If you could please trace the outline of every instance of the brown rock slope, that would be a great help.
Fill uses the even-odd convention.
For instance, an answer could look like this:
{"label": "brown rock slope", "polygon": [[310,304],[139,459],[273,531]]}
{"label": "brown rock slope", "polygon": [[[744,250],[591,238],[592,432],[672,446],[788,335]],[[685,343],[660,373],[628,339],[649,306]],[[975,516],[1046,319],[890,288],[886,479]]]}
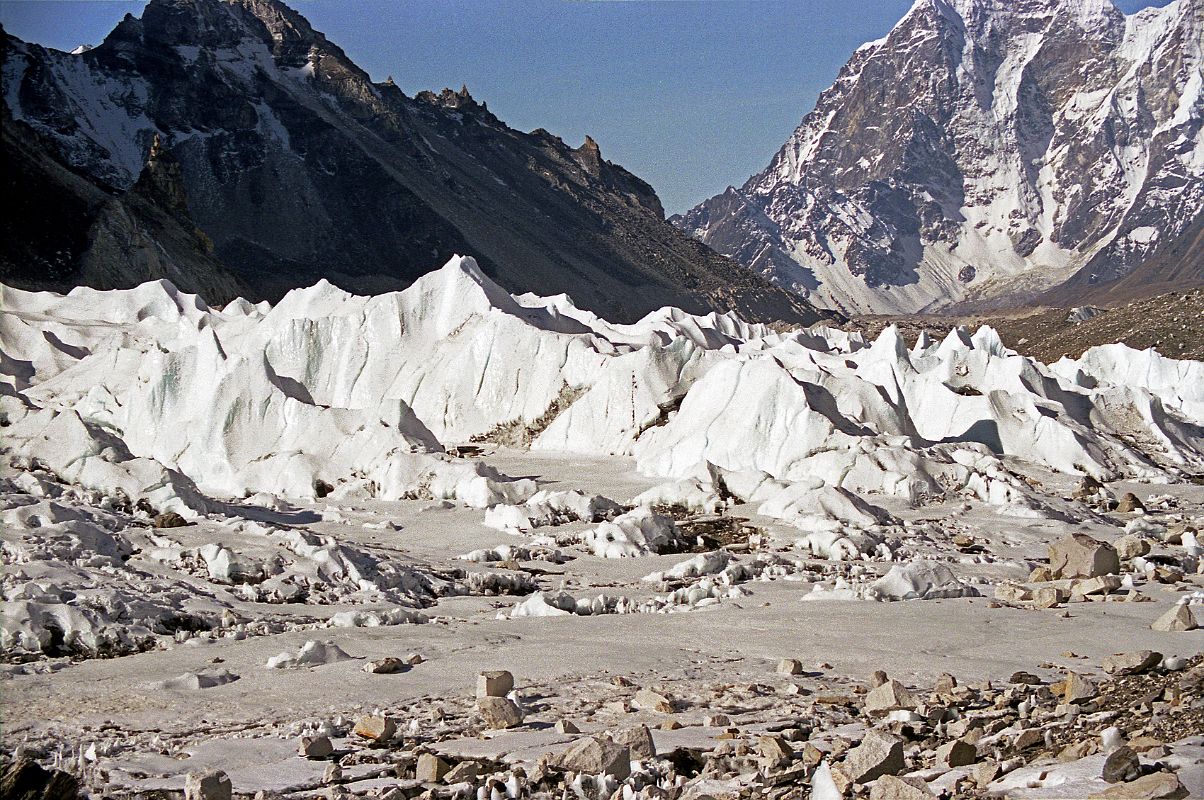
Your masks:
{"label": "brown rock slope", "polygon": [[1076,358],[1090,347],[1117,342],[1139,349],[1154,348],[1169,358],[1204,360],[1204,289],[1195,288],[1121,303],[1112,308],[1095,309],[1096,315],[1078,323],[1069,321],[1072,309],[1044,307],[1015,311],[962,316],[929,315],[905,317],[873,316],[854,319],[849,327],[874,336],[889,324],[896,324],[912,343],[922,329],[938,336],[957,324],[972,328],[987,324],[997,329],[1006,346],[1048,364],[1064,356]]}

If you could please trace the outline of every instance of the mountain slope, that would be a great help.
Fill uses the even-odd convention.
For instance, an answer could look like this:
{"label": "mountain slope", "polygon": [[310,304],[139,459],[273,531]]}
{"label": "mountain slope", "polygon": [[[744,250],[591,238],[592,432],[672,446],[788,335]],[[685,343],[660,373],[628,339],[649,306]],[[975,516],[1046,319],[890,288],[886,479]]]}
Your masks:
{"label": "mountain slope", "polygon": [[[851,311],[907,313],[964,301],[988,304],[1026,299],[1072,278],[1093,286],[1124,278],[1158,252],[1184,249],[1177,243],[1199,219],[1204,203],[1203,95],[1204,6],[1197,0],[1181,0],[1127,17],[1106,0],[919,0],[887,37],[860,47],[766,170],[674,220],[680,228],[770,278],[829,306]],[[1204,283],[1204,269],[1198,261],[1185,270],[1189,282]]]}
{"label": "mountain slope", "polygon": [[227,302],[247,288],[212,255],[210,242],[190,218],[177,164],[167,154],[155,151],[135,184],[127,192],[115,192],[53,158],[45,142],[24,123],[14,122],[5,112],[0,118],[0,183],[7,199],[5,213],[0,216],[0,281],[13,286],[64,291],[80,284],[102,289],[120,288],[165,278],[187,292],[199,293],[217,302]]}
{"label": "mountain slope", "polygon": [[269,299],[323,277],[360,294],[402,288],[455,253],[473,254],[491,275],[512,291],[571,292],[587,308],[627,320],[669,303],[694,311],[733,309],[752,317],[814,320],[810,307],[684,236],[667,223],[652,187],[603,158],[592,139],[575,149],[543,131],[525,134],[508,128],[465,90],[407,97],[390,81],[375,83],[298,13],[273,0],[151,0],[140,19],[128,15],[99,46],[72,56],[5,36],[1,54],[8,112],[47,139],[60,159],[100,183],[123,191],[134,183],[151,139],[157,133],[180,164],[193,218],[215,244],[215,254],[260,296]]}

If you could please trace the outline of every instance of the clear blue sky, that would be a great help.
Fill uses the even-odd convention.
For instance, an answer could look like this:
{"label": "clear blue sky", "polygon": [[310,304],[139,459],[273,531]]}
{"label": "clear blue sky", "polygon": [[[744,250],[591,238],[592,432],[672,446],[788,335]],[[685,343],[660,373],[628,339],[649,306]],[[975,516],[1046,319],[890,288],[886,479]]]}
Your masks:
{"label": "clear blue sky", "polygon": [[[655,186],[670,214],[681,211],[762,169],[859,44],[883,36],[911,5],[913,0],[663,0],[659,2],[559,2],[540,0],[291,0],[291,4],[378,81],[390,75],[406,93],[464,84],[500,118],[518,129],[546,128],[575,146],[588,133],[599,142],[603,156],[632,170]],[[139,14],[145,3],[119,0],[0,0],[0,20],[11,34],[68,51],[79,43],[98,43],[125,13]],[[1117,5],[1127,12],[1169,0],[1119,0]]]}

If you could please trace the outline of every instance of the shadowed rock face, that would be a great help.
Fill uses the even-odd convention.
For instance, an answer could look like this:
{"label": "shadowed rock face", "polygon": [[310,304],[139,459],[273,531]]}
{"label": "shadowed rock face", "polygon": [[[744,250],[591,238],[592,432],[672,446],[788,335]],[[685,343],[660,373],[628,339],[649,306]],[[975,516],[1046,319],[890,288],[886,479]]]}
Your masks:
{"label": "shadowed rock face", "polygon": [[[919,0],[887,37],[859,48],[765,171],[673,220],[683,230],[787,287],[834,307],[866,312],[910,312],[960,301],[986,303],[1027,298],[1069,280],[1082,287],[1110,284],[1165,253],[1181,252],[1204,205],[1204,164],[1201,160],[1200,42],[1204,27],[1198,4],[1184,0],[1126,17],[1107,0]],[[1188,279],[1204,284],[1198,260]]]}
{"label": "shadowed rock face", "polygon": [[669,303],[697,312],[732,309],[756,318],[816,319],[808,305],[685,236],[665,222],[661,205],[650,185],[605,159],[591,138],[576,150],[542,129],[527,134],[510,129],[465,90],[405,96],[390,80],[377,84],[301,16],[275,0],[152,0],[140,19],[128,15],[100,45],[79,55],[68,55],[4,36],[2,54],[8,111],[43,137],[54,157],[100,185],[123,191],[135,183],[154,135],[179,163],[191,216],[214,244],[214,255],[261,299],[325,278],[353,292],[368,293],[403,288],[456,253],[476,255],[485,270],[510,290],[572,294],[584,307],[626,321]]}
{"label": "shadowed rock face", "polygon": [[226,302],[249,289],[212,254],[212,243],[190,218],[179,165],[168,153],[153,149],[136,183],[125,192],[113,190],[55,158],[45,140],[23,123],[13,121],[5,111],[0,128],[1,177],[9,201],[0,221],[0,281],[18,287],[66,291],[79,284],[101,289],[123,288],[165,278],[187,293],[198,293],[215,302]]}

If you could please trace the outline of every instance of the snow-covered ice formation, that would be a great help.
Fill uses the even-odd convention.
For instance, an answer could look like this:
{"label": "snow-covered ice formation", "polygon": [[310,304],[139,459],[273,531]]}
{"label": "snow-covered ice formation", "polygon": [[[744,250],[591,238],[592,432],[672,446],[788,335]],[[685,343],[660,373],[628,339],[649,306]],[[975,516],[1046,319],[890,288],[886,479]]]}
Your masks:
{"label": "snow-covered ice formation", "polygon": [[262,491],[289,497],[449,498],[480,506],[525,503],[538,489],[532,481],[510,480],[478,462],[444,456],[441,442],[485,437],[502,426],[526,426],[533,449],[633,455],[642,471],[675,479],[708,478],[711,466],[788,483],[819,479],[829,487],[919,498],[955,487],[1004,504],[1020,502],[1024,493],[1000,466],[999,456],[1013,456],[1066,473],[1151,478],[1204,467],[1199,365],[1112,345],[1049,368],[1007,350],[992,330],[954,330],[942,341],[910,352],[892,328],[871,343],[822,329],[779,334],[724,314],[695,317],[667,308],[631,325],[610,325],[564,298],[511,297],[486,278],[471,258],[456,258],[404,291],[372,297],[354,297],[326,283],[291,292],[275,307],[236,302],[219,311],[161,281],[114,293],[77,289],[65,296],[4,289],[0,341],[3,352],[5,452],[18,463],[42,465],[69,482],[190,516],[214,508],[208,498],[233,501]]}
{"label": "snow-covered ice formation", "polygon": [[597,522],[610,519],[622,512],[621,506],[608,498],[596,495],[589,496],[579,491],[553,491],[543,490],[538,492],[521,505],[496,504],[486,510],[484,522],[486,526],[509,532],[525,532],[538,527],[559,525],[574,521]]}

